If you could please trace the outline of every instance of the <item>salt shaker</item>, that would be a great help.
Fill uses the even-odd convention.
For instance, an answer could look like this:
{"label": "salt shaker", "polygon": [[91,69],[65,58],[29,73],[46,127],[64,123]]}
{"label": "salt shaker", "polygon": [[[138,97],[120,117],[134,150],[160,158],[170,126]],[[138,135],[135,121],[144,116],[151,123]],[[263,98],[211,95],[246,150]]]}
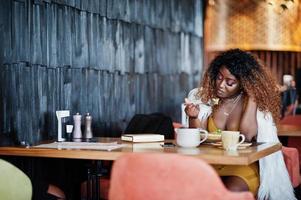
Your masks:
{"label": "salt shaker", "polygon": [[73,115],[74,124],[73,133],[73,137],[74,139],[81,138],[82,138],[81,123],[81,118],[82,116],[78,113],[75,114],[77,115]]}
{"label": "salt shaker", "polygon": [[85,117],[85,126],[84,137],[87,139],[91,139],[93,137],[92,128],[91,129],[92,123],[92,117],[88,112]]}

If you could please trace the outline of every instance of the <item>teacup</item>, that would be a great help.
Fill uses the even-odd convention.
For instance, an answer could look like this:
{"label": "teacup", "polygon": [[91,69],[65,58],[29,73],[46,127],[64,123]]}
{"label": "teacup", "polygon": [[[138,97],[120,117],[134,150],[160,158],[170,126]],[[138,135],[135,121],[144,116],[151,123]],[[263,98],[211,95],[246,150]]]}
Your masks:
{"label": "teacup", "polygon": [[[244,142],[245,140],[245,136],[238,131],[222,131],[222,143],[223,149],[230,151],[234,151],[237,150],[238,146]],[[239,138],[241,138],[240,142],[239,139]]]}
{"label": "teacup", "polygon": [[[199,145],[206,140],[208,136],[208,132],[205,130],[197,128],[177,128],[179,129],[175,129],[176,135],[176,144],[182,147],[189,148],[200,146]],[[201,139],[201,133],[205,134],[205,137]]]}

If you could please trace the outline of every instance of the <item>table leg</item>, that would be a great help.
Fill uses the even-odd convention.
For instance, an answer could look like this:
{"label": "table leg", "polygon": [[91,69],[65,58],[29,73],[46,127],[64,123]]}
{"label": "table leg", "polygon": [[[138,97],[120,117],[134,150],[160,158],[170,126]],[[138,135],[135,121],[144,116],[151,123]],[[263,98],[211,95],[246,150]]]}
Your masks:
{"label": "table leg", "polygon": [[102,175],[101,172],[102,164],[101,166],[101,161],[93,161],[89,167],[87,169],[87,200],[100,200],[100,179]]}

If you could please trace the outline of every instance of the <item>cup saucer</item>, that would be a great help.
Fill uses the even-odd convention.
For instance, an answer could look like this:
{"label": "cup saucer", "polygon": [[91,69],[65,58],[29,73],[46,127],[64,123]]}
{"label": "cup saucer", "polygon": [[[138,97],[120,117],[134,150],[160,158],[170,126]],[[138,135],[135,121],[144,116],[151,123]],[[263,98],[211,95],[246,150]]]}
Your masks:
{"label": "cup saucer", "polygon": [[[241,144],[238,146],[238,149],[245,149],[251,146],[252,144],[253,143],[245,142]],[[222,142],[213,142],[215,143],[211,143],[211,145],[216,146],[214,147],[222,148]]]}

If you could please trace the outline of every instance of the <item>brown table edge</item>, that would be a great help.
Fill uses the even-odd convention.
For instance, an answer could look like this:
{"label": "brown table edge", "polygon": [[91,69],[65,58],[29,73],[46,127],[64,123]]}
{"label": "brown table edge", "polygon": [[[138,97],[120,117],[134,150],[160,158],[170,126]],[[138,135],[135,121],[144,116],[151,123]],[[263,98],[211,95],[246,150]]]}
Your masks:
{"label": "brown table edge", "polygon": [[[113,151],[81,150],[82,151],[90,151],[88,155],[79,155],[74,149],[68,150],[70,149],[59,149],[64,152],[64,154],[60,153],[59,154],[55,153],[57,149],[41,148],[35,148],[31,147],[24,151],[24,147],[0,147],[0,155],[9,156],[39,157],[54,158],[74,159],[95,160],[115,160],[119,157],[126,154],[131,153],[141,153],[139,152],[122,152],[111,150]],[[220,163],[216,160],[221,160],[224,155],[217,155],[213,159],[211,155],[202,154],[201,156],[197,155],[187,155],[190,156],[195,157],[203,160],[210,164],[219,165],[217,164],[232,165],[249,165],[258,160],[257,158],[258,154],[264,154],[271,150],[276,152],[281,150],[282,144],[277,142],[274,146],[269,147],[265,149],[260,152],[255,153],[255,155],[249,156],[245,158],[237,157],[237,158],[229,155],[229,163],[225,163],[224,161]],[[100,159],[99,154],[103,152],[104,154]],[[233,160],[235,160],[236,164],[233,164]]]}
{"label": "brown table edge", "polygon": [[265,149],[261,152],[257,152],[255,155],[249,156],[248,161],[249,165],[250,164],[257,161],[259,159],[256,159],[256,156],[259,154],[266,153],[266,152],[271,150],[275,152],[273,153],[279,152],[277,151],[281,151],[282,147],[282,145],[279,141],[278,143],[275,143],[275,145],[267,148]]}

